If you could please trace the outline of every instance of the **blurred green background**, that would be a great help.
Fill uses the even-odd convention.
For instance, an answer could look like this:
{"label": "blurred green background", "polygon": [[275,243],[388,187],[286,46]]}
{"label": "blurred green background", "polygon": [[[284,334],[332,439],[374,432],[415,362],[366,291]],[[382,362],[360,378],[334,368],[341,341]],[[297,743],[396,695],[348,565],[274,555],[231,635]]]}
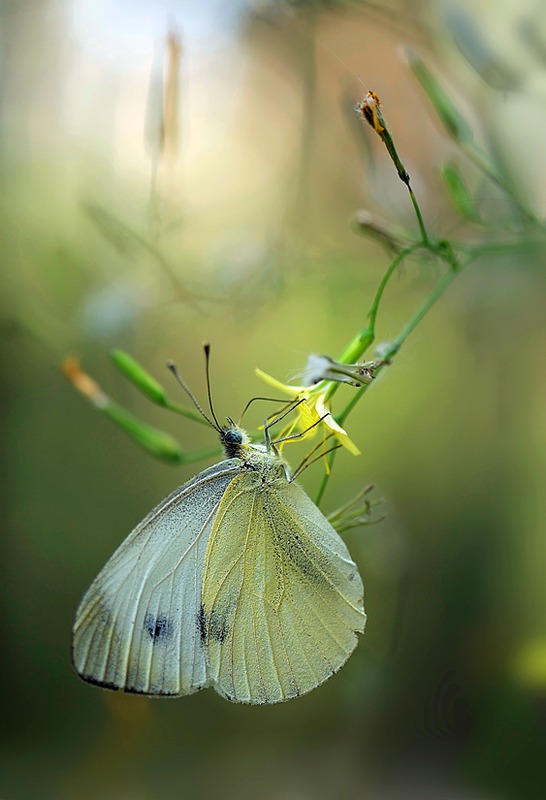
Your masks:
{"label": "blurred green background", "polygon": [[[59,370],[63,357],[74,353],[105,390],[134,413],[171,433],[189,450],[213,445],[213,432],[153,407],[116,372],[107,355],[113,346],[127,349],[178,397],[163,364],[173,357],[198,396],[205,398],[202,340],[211,341],[216,413],[237,417],[250,396],[269,392],[254,375],[256,365],[285,381],[301,370],[310,351],[335,356],[361,327],[388,258],[381,247],[355,234],[349,219],[361,207],[398,226],[414,226],[412,207],[379,139],[357,120],[352,107],[368,89],[376,90],[431,230],[465,241],[526,241],[511,201],[481,178],[446,137],[401,56],[401,45],[411,44],[435,71],[522,195],[543,217],[546,206],[544,139],[546,116],[546,17],[542,2],[296,2],[100,2],[35,0],[2,4],[2,201],[3,474],[1,724],[0,794],[5,800],[56,799],[266,798],[270,800],[345,798],[460,800],[543,797],[546,720],[546,494],[545,263],[543,247],[515,249],[481,260],[464,272],[372,387],[347,424],[363,455],[340,454],[323,506],[329,512],[372,481],[386,520],[344,536],[365,580],[368,630],[343,671],[308,696],[276,707],[234,707],[209,690],[184,699],[158,701],[103,692],[79,681],[69,664],[71,625],[77,604],[92,579],[127,533],[161,498],[201,467],[171,467],[153,460],[75,393]],[[377,322],[380,340],[392,339],[432,286],[439,268],[414,260],[390,284]],[[485,227],[462,222],[453,208],[440,178],[440,166],[454,158],[488,218]],[[312,497],[322,477],[319,463],[300,479]],[[254,407],[246,425],[256,427],[264,411]]]}

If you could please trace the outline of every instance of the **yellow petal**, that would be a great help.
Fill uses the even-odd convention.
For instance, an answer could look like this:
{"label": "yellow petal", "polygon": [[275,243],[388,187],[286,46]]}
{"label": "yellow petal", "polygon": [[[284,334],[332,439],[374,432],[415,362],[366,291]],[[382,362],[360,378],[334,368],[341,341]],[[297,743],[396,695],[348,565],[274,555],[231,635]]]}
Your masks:
{"label": "yellow petal", "polygon": [[298,419],[297,423],[298,427],[302,432],[310,429],[308,434],[313,435],[317,432],[312,426],[319,421],[319,416],[315,407],[306,401],[305,401],[295,409],[298,415]]}
{"label": "yellow petal", "polygon": [[287,384],[284,384],[260,369],[256,367],[255,374],[265,382],[277,389],[295,398],[300,397],[302,393],[308,394],[307,390],[303,387],[292,386]]}
{"label": "yellow petal", "polygon": [[346,433],[341,434],[336,434],[336,437],[343,446],[352,454],[356,456],[361,455],[361,452],[358,448],[352,441]]}
{"label": "yellow petal", "polygon": [[361,454],[360,450],[359,450],[349,437],[347,433],[336,421],[325,405],[323,400],[323,396],[318,396],[316,403],[317,416],[322,417],[326,414],[323,420],[324,424],[333,431],[339,442],[350,452],[354,455],[357,456]]}

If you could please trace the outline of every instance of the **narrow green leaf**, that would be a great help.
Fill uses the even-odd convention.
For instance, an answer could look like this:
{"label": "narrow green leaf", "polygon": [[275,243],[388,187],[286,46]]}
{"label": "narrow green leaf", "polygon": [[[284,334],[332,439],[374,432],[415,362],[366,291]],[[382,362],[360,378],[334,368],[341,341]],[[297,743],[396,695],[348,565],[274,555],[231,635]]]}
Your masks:
{"label": "narrow green leaf", "polygon": [[454,4],[446,8],[443,14],[447,28],[460,52],[484,82],[493,88],[504,92],[521,90],[523,80],[523,71],[516,58],[511,65],[495,48],[492,42],[487,39],[485,31],[480,26],[478,18]]}
{"label": "narrow green leaf", "polygon": [[474,203],[474,201],[457,167],[451,163],[445,163],[442,168],[441,171],[445,186],[452,202],[457,211],[465,218],[472,221],[479,221],[479,214]]}
{"label": "narrow green leaf", "polygon": [[472,130],[446,92],[440,85],[433,74],[421,59],[414,51],[407,49],[406,56],[410,67],[426,94],[447,131],[455,140],[468,145],[472,143],[473,139]]}

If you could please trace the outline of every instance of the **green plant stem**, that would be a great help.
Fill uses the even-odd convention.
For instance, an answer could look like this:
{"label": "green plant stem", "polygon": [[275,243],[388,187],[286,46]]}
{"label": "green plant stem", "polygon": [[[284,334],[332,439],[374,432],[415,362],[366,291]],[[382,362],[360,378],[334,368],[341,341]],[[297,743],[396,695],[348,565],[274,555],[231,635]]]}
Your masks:
{"label": "green plant stem", "polygon": [[[459,273],[462,267],[455,263],[438,281],[433,289],[404,327],[398,337],[390,343],[383,356],[383,363],[376,368],[376,376],[400,350],[405,341],[417,326],[443,294]],[[342,425],[362,396],[371,384],[365,384],[358,390],[345,407],[335,418],[338,423]]]}
{"label": "green plant stem", "polygon": [[487,243],[483,243],[476,245],[469,245],[459,244],[458,248],[467,255],[470,259],[474,260],[484,256],[493,255],[497,253],[501,255],[512,252],[524,252],[533,248],[539,244],[539,238],[531,235],[522,242],[514,241],[503,241]]}
{"label": "green plant stem", "polygon": [[[356,363],[375,340],[375,324],[379,307],[383,294],[390,279],[400,265],[409,255],[422,246],[421,242],[404,248],[391,263],[383,275],[367,315],[369,322],[367,327],[361,331],[348,345],[338,359],[341,363],[348,364]],[[325,402],[328,402],[340,386],[339,382],[330,382],[325,394]],[[320,391],[324,391],[324,386],[320,386]]]}
{"label": "green plant stem", "polygon": [[[370,308],[368,315],[369,324],[368,329],[371,333],[373,337],[372,342],[375,337],[375,327],[377,314],[382,297],[388,283],[395,272],[406,258],[422,245],[419,243],[406,248],[394,259],[385,272],[381,280]],[[363,353],[361,351],[354,360],[355,362],[361,357]]]}
{"label": "green plant stem", "polygon": [[396,355],[405,341],[438,300],[444,293],[448,287],[457,276],[460,269],[459,265],[458,267],[451,267],[439,280],[434,288],[415,314],[411,318],[405,326],[400,334],[390,345],[385,354],[385,360],[387,361]]}
{"label": "green plant stem", "polygon": [[339,450],[333,450],[328,457],[328,469],[325,473],[322,480],[315,498],[315,504],[319,507],[328,484],[336,454]]}
{"label": "green plant stem", "polygon": [[416,198],[414,193],[409,183],[408,182],[407,186],[413,206],[418,222],[422,238],[422,242],[424,246],[429,246],[430,242],[425,226],[424,222],[419,205]]}
{"label": "green plant stem", "polygon": [[[400,350],[405,341],[444,293],[453,281],[457,277],[463,266],[457,262],[455,256],[444,255],[445,260],[449,263],[448,271],[442,276],[417,310],[404,327],[396,339],[392,341],[383,356],[382,363],[376,368],[375,375],[377,376]],[[335,420],[342,426],[347,418],[361,398],[372,384],[364,384],[353,396],[342,411],[335,416]],[[315,501],[318,507],[322,499],[328,485],[337,449],[328,456],[328,470],[324,475],[318,490]],[[398,266],[400,262],[396,258],[385,274],[376,294],[372,308],[377,312],[382,293],[388,281],[394,270],[393,265]]]}
{"label": "green plant stem", "polygon": [[521,199],[515,195],[514,190],[505,181],[493,168],[486,158],[478,149],[463,142],[458,142],[461,148],[472,162],[494,183],[508,196],[526,219],[533,224],[544,228],[544,223],[539,219],[533,211],[529,209]]}

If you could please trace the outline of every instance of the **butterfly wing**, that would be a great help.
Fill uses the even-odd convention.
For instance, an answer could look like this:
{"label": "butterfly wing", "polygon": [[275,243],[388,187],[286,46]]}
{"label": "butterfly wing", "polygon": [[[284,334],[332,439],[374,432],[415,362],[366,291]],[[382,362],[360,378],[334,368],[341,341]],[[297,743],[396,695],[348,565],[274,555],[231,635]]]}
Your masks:
{"label": "butterfly wing", "polygon": [[203,581],[203,637],[206,641],[210,681],[220,694],[234,701],[250,703],[271,703],[286,700],[308,692],[323,682],[343,665],[357,644],[356,632],[363,632],[365,624],[362,581],[343,541],[316,506],[297,484],[284,481],[258,487],[252,475],[242,473],[227,488],[219,507],[208,544]]}
{"label": "butterfly wing", "polygon": [[203,471],[164,500],[138,525],[113,555],[91,585],[77,611],[73,632],[73,663],[81,678],[108,688],[154,695],[183,695],[192,693],[207,684],[206,666],[199,629],[199,614],[205,553],[214,518],[225,490],[239,470],[239,463],[229,459]]}

